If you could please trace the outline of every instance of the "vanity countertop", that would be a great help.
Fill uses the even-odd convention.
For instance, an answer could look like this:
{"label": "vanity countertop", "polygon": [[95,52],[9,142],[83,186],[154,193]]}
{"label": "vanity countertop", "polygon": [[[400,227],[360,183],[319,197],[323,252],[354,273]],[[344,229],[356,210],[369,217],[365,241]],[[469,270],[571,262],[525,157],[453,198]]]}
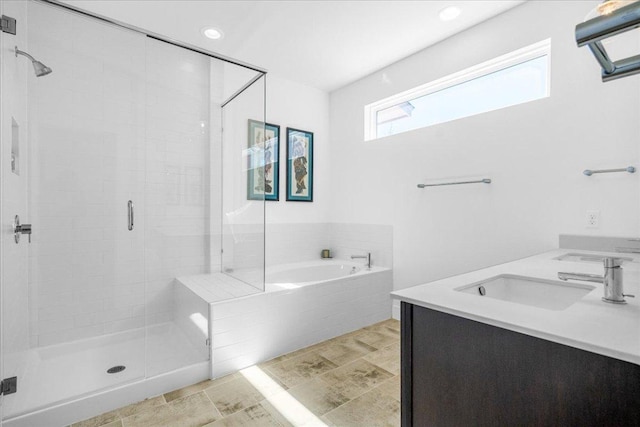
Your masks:
{"label": "vanity countertop", "polygon": [[[596,353],[640,365],[640,254],[598,252],[570,249],[559,249],[511,262],[392,292],[392,297],[401,301],[432,309]],[[621,305],[602,302],[603,285],[598,283],[588,283],[596,288],[566,309],[557,311],[490,298],[483,298],[476,295],[456,291],[457,288],[504,274],[510,274],[558,281],[558,272],[571,272],[603,275],[603,263],[591,262],[560,261],[555,258],[572,253],[600,255],[629,258],[633,261],[623,263],[624,293],[636,295],[636,298],[626,297],[628,303]],[[580,281],[570,281],[566,283],[587,283]]]}

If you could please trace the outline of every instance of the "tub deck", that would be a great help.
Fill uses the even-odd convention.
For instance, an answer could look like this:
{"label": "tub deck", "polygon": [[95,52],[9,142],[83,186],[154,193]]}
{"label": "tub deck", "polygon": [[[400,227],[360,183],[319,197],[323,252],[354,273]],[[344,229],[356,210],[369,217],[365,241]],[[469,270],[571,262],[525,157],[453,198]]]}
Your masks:
{"label": "tub deck", "polygon": [[205,301],[210,304],[227,300],[262,293],[261,290],[226,274],[222,273],[213,273],[197,275],[185,276],[177,278],[177,281],[188,288]]}
{"label": "tub deck", "polygon": [[[370,270],[364,269],[362,265],[345,260],[334,260],[330,261],[315,261],[277,265],[267,269],[264,290],[225,273],[220,272],[177,277],[178,284],[182,284],[208,303],[212,304],[233,299],[241,298],[264,293],[271,293],[281,291],[288,291],[314,285],[327,283],[355,278],[368,274],[389,271],[386,267],[373,266]],[[316,280],[313,275],[296,280],[295,276],[288,278],[281,274],[306,269],[320,271],[324,267],[335,266],[354,268],[355,274],[344,273],[338,276],[326,278],[319,275]],[[246,271],[242,273],[249,281],[257,283],[261,273],[257,271]]]}

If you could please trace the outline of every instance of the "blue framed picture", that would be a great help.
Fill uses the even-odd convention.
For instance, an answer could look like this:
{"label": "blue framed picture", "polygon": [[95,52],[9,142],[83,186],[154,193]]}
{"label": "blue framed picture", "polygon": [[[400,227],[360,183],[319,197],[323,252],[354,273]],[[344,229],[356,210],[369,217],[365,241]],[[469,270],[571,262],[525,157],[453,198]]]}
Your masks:
{"label": "blue framed picture", "polygon": [[275,201],[279,200],[279,157],[280,135],[280,126],[253,120],[250,119],[248,123],[248,150],[247,189],[247,198],[250,200],[268,200]]}
{"label": "blue framed picture", "polygon": [[313,133],[306,131],[291,128],[287,128],[287,201],[298,201],[313,202]]}

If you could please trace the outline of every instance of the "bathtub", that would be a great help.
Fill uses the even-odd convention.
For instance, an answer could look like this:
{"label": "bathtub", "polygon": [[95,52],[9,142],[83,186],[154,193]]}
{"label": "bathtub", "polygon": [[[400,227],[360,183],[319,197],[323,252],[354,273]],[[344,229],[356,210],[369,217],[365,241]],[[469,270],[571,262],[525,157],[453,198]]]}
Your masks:
{"label": "bathtub", "polygon": [[292,289],[340,279],[362,274],[367,271],[365,266],[351,262],[335,260],[324,260],[318,261],[287,264],[268,268],[265,273],[265,292],[274,292],[285,289]]}
{"label": "bathtub", "polygon": [[[217,300],[211,298],[224,280],[224,286],[229,286],[230,278],[222,273],[177,279],[179,283],[210,302],[211,374],[215,378],[284,354],[349,332],[391,317],[392,269],[376,266],[368,270],[361,263],[334,259],[289,264],[270,267],[265,271],[265,292],[255,289],[247,294],[241,294],[240,288],[247,285],[238,281],[238,297]],[[235,290],[225,288],[227,293]]]}

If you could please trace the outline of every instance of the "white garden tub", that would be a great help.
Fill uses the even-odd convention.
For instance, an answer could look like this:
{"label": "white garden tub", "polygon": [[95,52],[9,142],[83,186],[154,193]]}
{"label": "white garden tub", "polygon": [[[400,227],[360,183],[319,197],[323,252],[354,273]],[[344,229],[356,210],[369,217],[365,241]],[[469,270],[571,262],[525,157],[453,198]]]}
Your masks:
{"label": "white garden tub", "polygon": [[[267,268],[265,275],[265,292],[273,292],[285,289],[291,289],[344,278],[361,274],[366,274],[368,271],[365,266],[351,262],[335,260],[316,261],[281,265]],[[373,271],[380,270],[374,268]]]}
{"label": "white garden tub", "polygon": [[[188,287],[210,303],[210,318],[213,377],[218,377],[269,359],[386,319],[391,318],[392,269],[374,266],[369,271],[362,263],[334,259],[288,264],[269,267],[265,273],[265,288],[264,292],[219,273],[178,279],[178,283]],[[220,300],[221,290],[235,296]]]}

